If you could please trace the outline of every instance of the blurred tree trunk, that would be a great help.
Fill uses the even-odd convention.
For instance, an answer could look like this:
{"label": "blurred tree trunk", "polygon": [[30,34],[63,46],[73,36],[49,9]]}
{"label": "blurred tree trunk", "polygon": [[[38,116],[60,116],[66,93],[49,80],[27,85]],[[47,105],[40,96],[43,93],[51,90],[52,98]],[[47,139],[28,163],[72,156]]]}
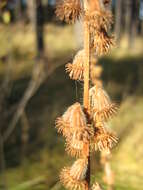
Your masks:
{"label": "blurred tree trunk", "polygon": [[36,0],[36,30],[37,46],[37,56],[41,58],[43,56],[44,52],[44,15],[42,3],[42,0]]}
{"label": "blurred tree trunk", "polygon": [[120,44],[121,32],[121,28],[122,14],[122,0],[116,0],[115,13],[115,33],[117,42],[117,46],[121,45]]}
{"label": "blurred tree trunk", "polygon": [[133,48],[135,39],[137,35],[138,27],[139,11],[139,0],[131,0],[131,12],[130,21],[130,25],[129,40],[129,48]]}
{"label": "blurred tree trunk", "polygon": [[38,57],[42,57],[44,53],[44,36],[43,38],[44,34],[44,15],[43,11],[42,0],[28,0],[27,3],[27,11],[28,19],[30,22],[33,28],[33,31],[35,31],[36,37],[37,54]]}
{"label": "blurred tree trunk", "polygon": [[19,21],[20,20],[22,16],[21,15],[21,0],[16,0],[15,14],[16,21]]}
{"label": "blurred tree trunk", "polygon": [[35,0],[28,0],[27,3],[27,16],[30,23],[33,24],[33,28],[35,28]]}
{"label": "blurred tree trunk", "polygon": [[126,0],[125,2],[124,0],[125,12],[125,34],[128,34],[129,36],[130,29],[131,15],[131,0]]}

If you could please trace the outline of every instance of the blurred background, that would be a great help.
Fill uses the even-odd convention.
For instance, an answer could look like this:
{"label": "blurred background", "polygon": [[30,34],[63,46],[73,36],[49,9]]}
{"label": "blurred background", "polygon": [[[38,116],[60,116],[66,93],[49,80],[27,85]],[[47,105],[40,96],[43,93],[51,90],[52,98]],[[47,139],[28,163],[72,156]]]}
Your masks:
{"label": "blurred background", "polygon": [[[65,153],[64,146],[64,140],[61,136],[57,134],[55,127],[55,119],[63,113],[67,107],[76,101],[82,102],[82,94],[83,85],[79,82],[71,81],[64,70],[65,64],[71,61],[77,51],[82,46],[81,23],[77,23],[72,26],[58,21],[54,13],[56,0],[0,0],[0,190],[62,190],[58,176],[61,168],[66,165],[70,165],[74,161]],[[118,146],[114,149],[111,161],[112,168],[115,176],[115,190],[141,190],[143,186],[143,96],[143,7],[143,0],[113,0],[110,8],[113,11],[115,24],[112,29],[116,37],[116,47],[112,50],[110,54],[100,58],[99,62],[102,66],[104,70],[102,78],[105,88],[115,102],[120,105],[120,111],[116,118],[115,118],[108,123],[118,135],[120,139]],[[99,152],[94,157],[95,161],[92,168],[92,175],[104,186],[102,181],[103,169],[99,162]]]}

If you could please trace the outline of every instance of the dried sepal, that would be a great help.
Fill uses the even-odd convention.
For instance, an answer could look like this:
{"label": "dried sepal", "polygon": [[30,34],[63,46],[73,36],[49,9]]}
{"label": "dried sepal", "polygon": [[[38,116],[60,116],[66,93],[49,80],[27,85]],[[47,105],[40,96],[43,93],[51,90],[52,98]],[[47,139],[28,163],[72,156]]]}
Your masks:
{"label": "dried sepal", "polygon": [[70,172],[70,168],[64,168],[61,172],[60,177],[60,181],[61,181],[65,188],[72,190],[87,190],[88,185],[86,181],[87,180],[77,180],[72,177],[71,178]]}
{"label": "dried sepal", "polygon": [[117,113],[118,108],[116,104],[111,102],[111,101],[108,95],[104,89],[100,87],[95,86],[90,89],[90,96],[91,106],[93,118],[95,120],[99,119],[97,120],[100,121],[105,121],[109,119],[111,117]]}
{"label": "dried sepal", "polygon": [[58,18],[59,16],[59,19],[63,21],[64,20],[68,23],[75,23],[76,20],[80,19],[80,18],[82,14],[82,10],[80,0],[63,0],[59,2],[56,7],[56,14]]}
{"label": "dried sepal", "polygon": [[96,181],[92,186],[91,190],[102,190],[100,186]]}
{"label": "dried sepal", "polygon": [[118,138],[112,133],[107,131],[105,128],[101,127],[99,128],[95,128],[95,134],[94,139],[95,147],[98,147],[99,151],[107,151],[109,152],[112,147],[113,149],[114,144],[117,144],[118,140]]}
{"label": "dried sepal", "polygon": [[74,80],[78,80],[82,81],[84,76],[84,57],[85,55],[84,50],[80,50],[75,57],[72,64],[70,64],[70,63],[66,65],[66,72],[70,73],[69,74],[69,77]]}
{"label": "dried sepal", "polygon": [[84,180],[86,176],[88,161],[88,159],[86,158],[82,159],[79,159],[76,161],[75,162],[70,169],[70,175],[73,179],[78,180]]}
{"label": "dried sepal", "polygon": [[113,47],[115,43],[115,39],[113,35],[111,36],[109,36],[107,32],[105,30],[101,30],[101,31],[95,33],[92,38],[91,41],[91,49],[94,49],[96,54],[99,56],[105,54],[107,54],[112,47]]}
{"label": "dried sepal", "polygon": [[86,122],[86,118],[83,111],[81,106],[80,103],[76,103],[74,104],[68,108],[66,112],[64,113],[62,117],[58,118],[56,121],[56,127],[58,130],[58,132],[62,133],[64,137],[70,138],[72,136],[73,132],[79,131],[86,128],[87,126]]}

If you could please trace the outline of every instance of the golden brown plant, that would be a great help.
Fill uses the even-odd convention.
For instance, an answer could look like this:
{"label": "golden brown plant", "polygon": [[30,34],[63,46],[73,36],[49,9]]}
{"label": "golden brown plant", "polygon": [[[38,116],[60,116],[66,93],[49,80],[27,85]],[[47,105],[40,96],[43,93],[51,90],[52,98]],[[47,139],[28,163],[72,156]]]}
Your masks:
{"label": "golden brown plant", "polygon": [[113,18],[111,12],[107,11],[104,6],[105,5],[109,4],[110,0],[99,1],[101,0],[83,0],[83,4],[81,0],[62,0],[57,6],[56,13],[59,18],[67,22],[72,23],[79,19],[83,20],[84,36],[84,48],[77,53],[72,63],[68,63],[65,69],[71,79],[82,81],[84,85],[83,100],[83,105],[79,103],[76,103],[69,107],[63,115],[56,120],[56,127],[59,133],[62,133],[66,140],[66,150],[69,155],[78,158],[73,165],[74,166],[64,168],[61,173],[60,178],[61,181],[66,188],[73,190],[101,190],[99,184],[95,182],[91,188],[90,186],[90,154],[98,148],[101,152],[105,151],[110,153],[110,149],[117,143],[117,137],[111,132],[109,132],[105,126],[109,118],[116,114],[117,110],[116,104],[112,102],[109,96],[103,87],[101,79],[102,69],[97,63],[98,56],[107,53],[113,44],[113,37],[109,35],[109,31],[113,22]]}

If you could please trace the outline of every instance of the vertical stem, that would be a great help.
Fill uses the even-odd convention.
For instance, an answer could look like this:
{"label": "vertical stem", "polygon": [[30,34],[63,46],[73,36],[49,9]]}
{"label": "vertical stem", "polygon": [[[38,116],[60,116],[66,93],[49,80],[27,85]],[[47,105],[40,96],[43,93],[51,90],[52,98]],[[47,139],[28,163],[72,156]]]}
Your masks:
{"label": "vertical stem", "polygon": [[[89,96],[89,77],[90,61],[90,49],[89,45],[90,41],[89,26],[87,22],[85,20],[84,25],[84,42],[85,58],[84,77],[84,95],[83,102],[85,110],[87,114],[88,115],[90,111]],[[90,187],[90,154],[89,152],[88,163],[88,169],[86,178],[88,185],[88,190]]]}
{"label": "vertical stem", "polygon": [[90,110],[89,101],[89,75],[90,55],[89,40],[89,29],[88,24],[85,20],[84,25],[84,43],[85,57],[85,61],[84,66],[85,64],[84,71],[84,107],[87,112],[91,111]]}

